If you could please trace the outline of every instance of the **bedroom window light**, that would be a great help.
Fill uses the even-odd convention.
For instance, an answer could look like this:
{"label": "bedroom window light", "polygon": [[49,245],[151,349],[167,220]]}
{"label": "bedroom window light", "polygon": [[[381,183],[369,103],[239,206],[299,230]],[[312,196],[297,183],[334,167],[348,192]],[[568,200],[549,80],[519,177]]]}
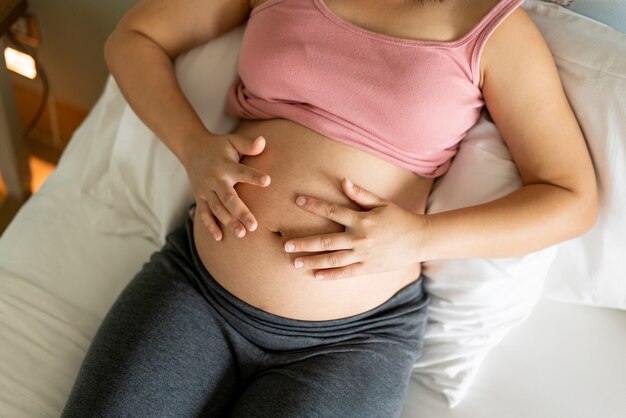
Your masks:
{"label": "bedroom window light", "polygon": [[10,47],[6,47],[4,50],[4,56],[7,68],[14,72],[30,79],[36,78],[37,74],[34,57]]}

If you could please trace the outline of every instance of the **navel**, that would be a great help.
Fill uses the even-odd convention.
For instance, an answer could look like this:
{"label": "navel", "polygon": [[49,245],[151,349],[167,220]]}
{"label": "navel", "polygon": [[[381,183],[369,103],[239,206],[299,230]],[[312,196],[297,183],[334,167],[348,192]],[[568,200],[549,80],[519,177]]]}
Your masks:
{"label": "navel", "polygon": [[284,235],[284,233],[282,231],[278,230],[272,230],[270,231],[278,236],[283,237]]}

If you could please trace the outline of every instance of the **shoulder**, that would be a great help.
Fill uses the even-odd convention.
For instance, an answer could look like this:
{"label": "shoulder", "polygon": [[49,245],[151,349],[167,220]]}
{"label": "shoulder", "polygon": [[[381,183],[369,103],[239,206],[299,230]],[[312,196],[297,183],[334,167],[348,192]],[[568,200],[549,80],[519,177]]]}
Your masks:
{"label": "shoulder", "polygon": [[544,63],[551,60],[551,53],[541,33],[526,11],[522,7],[518,7],[497,27],[488,39],[483,48],[480,60],[480,88],[483,88],[485,79],[490,75],[504,71],[513,71],[516,63],[524,65],[524,61],[531,59],[541,59]]}

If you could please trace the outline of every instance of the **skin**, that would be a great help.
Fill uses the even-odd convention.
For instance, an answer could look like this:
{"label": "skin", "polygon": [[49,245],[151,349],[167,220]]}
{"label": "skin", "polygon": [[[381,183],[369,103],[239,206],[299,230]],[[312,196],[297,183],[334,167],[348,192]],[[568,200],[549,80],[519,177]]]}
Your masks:
{"label": "skin", "polygon": [[[179,54],[235,27],[248,16],[251,4],[244,0],[158,0],[144,0],[126,16],[104,46],[108,66],[133,109],[182,162],[188,173],[198,206],[194,223],[195,243],[203,262],[228,291],[263,310],[294,318],[323,320],[347,316],[379,305],[419,274],[419,262],[433,259],[475,257],[486,258],[519,256],[582,234],[592,227],[597,213],[597,194],[594,172],[584,138],[563,91],[552,56],[539,31],[522,8],[518,8],[493,32],[483,51],[480,63],[481,85],[487,109],[508,145],[525,185],[516,192],[487,204],[436,214],[424,214],[423,208],[431,182],[382,162],[287,121],[250,121],[231,135],[218,135],[208,132],[182,94],[174,76],[171,60]],[[460,38],[497,3],[493,0],[476,0],[469,9],[466,0],[450,0],[442,4],[427,2],[422,6],[403,0],[391,3],[372,0],[325,0],[325,4],[343,19],[373,31],[411,38],[446,41]],[[294,161],[311,166],[299,167],[299,175],[311,177],[307,182],[292,178],[289,165]],[[349,189],[345,178],[336,186],[323,181],[330,174],[333,179],[351,176],[357,187]],[[338,153],[346,157],[340,165],[327,161]],[[370,176],[372,164],[386,176]],[[295,204],[299,194],[308,200],[301,208]],[[277,228],[290,229],[284,236],[272,235]],[[326,284],[310,282],[321,273]],[[264,217],[259,223],[252,213],[258,209]],[[264,174],[275,177],[264,183],[258,179]],[[259,284],[252,287],[246,277],[255,277]],[[298,147],[289,146],[293,138],[299,138]],[[325,165],[321,173],[314,172],[317,164]],[[287,244],[294,244],[294,251],[286,251]],[[303,159],[301,153],[318,158]],[[177,30],[185,22],[185,31]]]}
{"label": "skin", "polygon": [[315,278],[319,280],[328,280],[393,270],[401,266],[417,262],[414,256],[417,252],[415,239],[404,232],[416,230],[416,214],[374,194],[355,184],[349,179],[344,178],[342,182],[343,192],[364,210],[360,211],[308,196],[299,196],[295,199],[297,205],[311,213],[331,220],[345,226],[345,232],[312,236],[287,241],[284,248],[286,252],[310,252],[333,251],[322,255],[314,255],[295,258],[294,263],[295,268],[316,269]]}

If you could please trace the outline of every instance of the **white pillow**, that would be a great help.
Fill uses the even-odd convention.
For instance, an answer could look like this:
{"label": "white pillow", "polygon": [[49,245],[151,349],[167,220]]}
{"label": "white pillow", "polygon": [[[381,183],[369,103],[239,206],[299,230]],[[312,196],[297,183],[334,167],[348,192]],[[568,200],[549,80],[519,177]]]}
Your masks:
{"label": "white pillow", "polygon": [[[525,320],[539,300],[548,269],[556,254],[556,245],[522,257],[485,259],[436,260],[423,263],[426,280],[425,287],[431,298],[429,309],[429,322],[424,339],[423,354],[414,366],[413,375],[414,380],[435,391],[444,395],[450,407],[454,407],[463,399],[487,353],[513,328]],[[524,185],[508,149],[495,125],[484,109],[479,120],[462,142],[449,171],[435,184],[427,205],[427,213],[436,213],[488,202],[508,194]]]}

